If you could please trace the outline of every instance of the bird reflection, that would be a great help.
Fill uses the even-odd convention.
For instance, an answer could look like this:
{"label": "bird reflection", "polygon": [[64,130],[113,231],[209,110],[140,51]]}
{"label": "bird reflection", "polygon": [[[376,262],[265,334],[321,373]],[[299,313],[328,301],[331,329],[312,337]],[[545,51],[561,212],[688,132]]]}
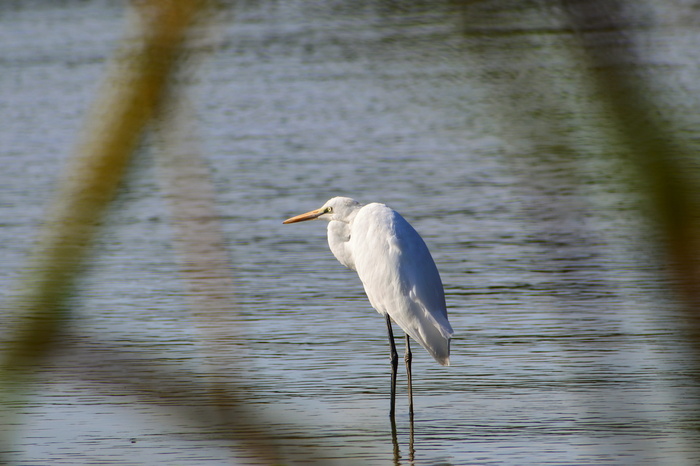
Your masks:
{"label": "bird reflection", "polygon": [[[390,416],[391,427],[392,431],[392,436],[394,459],[394,464],[398,466],[401,464],[401,456],[397,430],[396,421],[394,416]],[[409,416],[409,439],[408,464],[413,465],[415,460],[414,437],[414,420],[412,412]]]}

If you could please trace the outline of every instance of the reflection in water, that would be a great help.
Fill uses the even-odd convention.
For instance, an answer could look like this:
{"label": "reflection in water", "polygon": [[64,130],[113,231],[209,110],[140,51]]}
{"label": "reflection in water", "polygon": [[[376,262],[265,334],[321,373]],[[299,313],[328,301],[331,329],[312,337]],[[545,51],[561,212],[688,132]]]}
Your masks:
{"label": "reflection in water", "polygon": [[395,416],[390,415],[390,419],[392,432],[393,450],[394,454],[394,463],[398,465],[401,457],[397,431],[396,424]]}
{"label": "reflection in water", "polygon": [[409,419],[409,459],[410,463],[413,463],[415,458],[414,439],[414,417],[412,412]]}
{"label": "reflection in water", "polygon": [[[390,416],[391,427],[392,431],[392,437],[394,460],[394,465],[400,465],[402,456],[401,455],[396,423],[395,416]],[[408,452],[408,464],[414,464],[415,460],[414,437],[414,417],[412,412],[409,416],[409,429]]]}

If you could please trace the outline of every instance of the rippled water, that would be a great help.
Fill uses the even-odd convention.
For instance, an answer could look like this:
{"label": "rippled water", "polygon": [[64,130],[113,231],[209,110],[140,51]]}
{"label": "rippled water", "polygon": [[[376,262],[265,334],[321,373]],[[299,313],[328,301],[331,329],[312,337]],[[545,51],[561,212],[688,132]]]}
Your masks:
{"label": "rippled water", "polygon": [[[144,150],[106,221],[89,274],[84,278],[68,345],[35,386],[17,429],[15,464],[199,464],[248,463],[246,453],[218,436],[216,421],[206,425],[177,416],[165,392],[162,403],[143,402],[139,387],[108,383],[133,363],[148,376],[167,368],[172,378],[144,384],[201,382],[206,367],[215,367],[217,379],[245,387],[245,397],[257,414],[276,420],[281,444],[302,435],[317,439],[321,457],[365,464],[692,464],[698,461],[697,398],[688,349],[674,323],[674,304],[655,264],[657,257],[622,167],[605,156],[605,143],[584,125],[597,118],[592,104],[571,115],[548,114],[553,102],[527,90],[534,72],[543,67],[557,81],[546,88],[557,98],[584,100],[575,65],[560,57],[573,37],[533,30],[515,41],[505,31],[486,44],[464,32],[454,6],[396,9],[382,3],[363,3],[354,9],[341,2],[266,2],[238,6],[224,23],[221,41],[191,89],[204,151],[211,168],[236,283],[235,294],[240,314],[216,325],[231,332],[216,343],[217,352],[206,351],[208,333],[190,313],[171,240],[174,234],[151,155]],[[1,290],[8,296],[29,248],[63,161],[68,156],[109,55],[122,31],[122,10],[95,1],[0,7],[2,150],[0,217]],[[317,207],[336,194],[386,203],[402,213],[425,238],[442,274],[454,336],[451,368],[440,367],[414,344],[415,423],[411,437],[401,368],[395,442],[388,416],[389,367],[384,322],[368,303],[356,276],[336,262],[326,245],[324,223],[281,225],[282,219]],[[679,57],[697,33],[667,31],[649,46],[649,67],[660,65],[656,48],[678,47],[662,61],[677,67],[675,78],[684,79],[692,74]],[[570,158],[557,153],[563,136],[575,140],[580,153]],[[498,99],[500,91],[526,106],[538,102],[543,106],[510,109]],[[499,88],[505,76],[522,75],[522,87]],[[516,123],[525,117],[534,119],[530,134]],[[536,49],[538,62],[522,52]],[[498,66],[487,59],[502,56]]]}

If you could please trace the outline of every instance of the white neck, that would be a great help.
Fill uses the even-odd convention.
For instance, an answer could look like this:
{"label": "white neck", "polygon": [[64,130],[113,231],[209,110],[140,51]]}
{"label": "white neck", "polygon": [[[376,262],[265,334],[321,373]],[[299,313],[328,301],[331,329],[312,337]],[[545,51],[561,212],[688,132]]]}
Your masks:
{"label": "white neck", "polygon": [[351,237],[353,221],[361,206],[358,205],[352,212],[344,216],[343,221],[333,219],[329,221],[327,232],[328,243],[331,251],[339,262],[352,270],[355,270],[355,263],[353,253],[348,243]]}

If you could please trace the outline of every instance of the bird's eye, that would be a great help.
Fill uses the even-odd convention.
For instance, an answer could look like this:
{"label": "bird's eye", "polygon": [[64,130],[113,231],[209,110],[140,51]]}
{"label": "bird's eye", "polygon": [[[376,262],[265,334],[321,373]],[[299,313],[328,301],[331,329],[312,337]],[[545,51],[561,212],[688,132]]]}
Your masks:
{"label": "bird's eye", "polygon": [[332,207],[328,206],[327,208],[326,206],[325,212],[328,213],[332,213],[333,209]]}

